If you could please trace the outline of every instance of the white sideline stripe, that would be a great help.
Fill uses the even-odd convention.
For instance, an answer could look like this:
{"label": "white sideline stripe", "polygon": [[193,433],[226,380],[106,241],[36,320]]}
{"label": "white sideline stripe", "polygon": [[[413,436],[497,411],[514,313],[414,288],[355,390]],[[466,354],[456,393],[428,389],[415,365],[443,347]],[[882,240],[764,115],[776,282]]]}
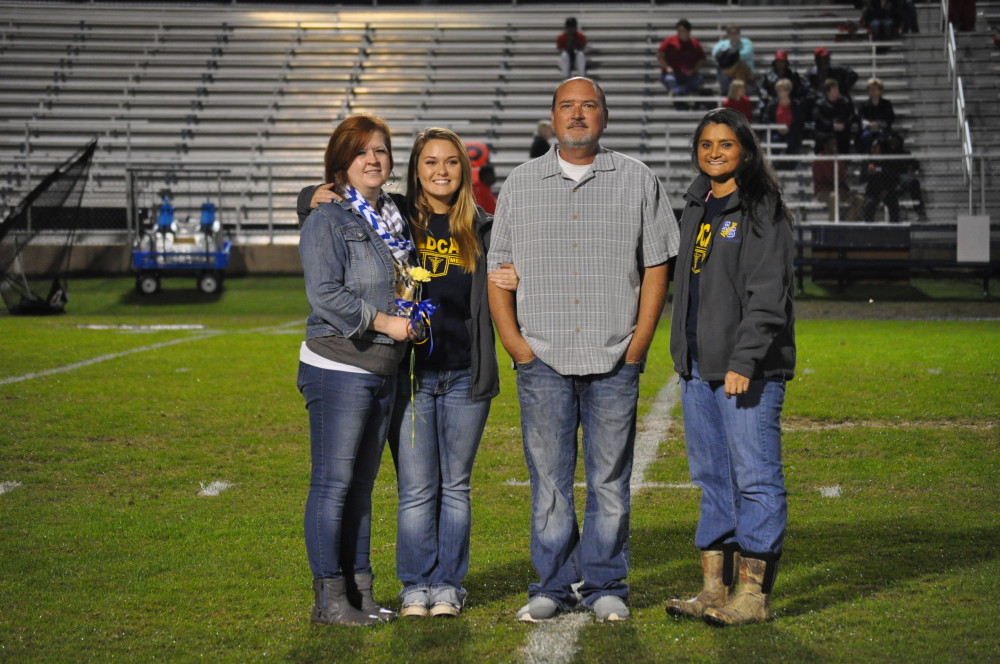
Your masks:
{"label": "white sideline stripe", "polygon": [[673,376],[661,387],[651,408],[642,421],[636,436],[631,484],[632,491],[636,491],[644,482],[647,468],[657,455],[660,441],[665,437],[671,423],[671,411],[679,399],[679,380]]}
{"label": "white sideline stripe", "polygon": [[[577,611],[541,623],[532,632],[522,652],[522,661],[528,664],[566,664],[571,662],[578,649],[577,640],[579,632],[590,620],[590,613]],[[644,418],[636,436],[633,466],[630,488],[633,494],[646,486],[644,480],[645,472],[657,453],[660,441],[669,427],[671,421],[670,412],[679,398],[679,382],[672,378],[667,381],[660,390],[652,407]]]}
{"label": "white sideline stripe", "polygon": [[561,664],[571,662],[579,649],[577,642],[578,633],[589,620],[589,612],[576,611],[547,621],[538,625],[528,637],[528,641],[523,650],[523,661],[527,664]]}
{"label": "white sideline stripe", "polygon": [[118,324],[79,324],[75,327],[79,329],[98,330],[116,330],[139,331],[167,331],[190,330],[205,330],[205,325],[200,324],[140,325]]}
{"label": "white sideline stripe", "polygon": [[182,338],[110,354],[103,355],[75,363],[38,372],[34,372],[18,376],[0,379],[0,386],[67,372],[102,362],[115,359],[140,352],[144,352],[191,341],[198,340],[221,334],[221,332],[213,332],[213,333]]}
{"label": "white sideline stripe", "polygon": [[[0,386],[11,384],[33,379],[67,372],[102,362],[115,359],[137,353],[163,348],[182,343],[204,339],[224,334],[230,334],[235,332],[211,331],[204,334],[182,338],[127,350],[122,352],[103,355],[75,363],[41,371],[0,379]],[[265,333],[283,329],[295,325],[301,325],[303,321],[294,321],[289,323],[250,330],[245,332],[241,331],[235,333]]]}
{"label": "white sideline stripe", "polygon": [[0,483],[0,495],[13,490],[14,489],[21,486],[21,483],[16,481],[5,481]]}

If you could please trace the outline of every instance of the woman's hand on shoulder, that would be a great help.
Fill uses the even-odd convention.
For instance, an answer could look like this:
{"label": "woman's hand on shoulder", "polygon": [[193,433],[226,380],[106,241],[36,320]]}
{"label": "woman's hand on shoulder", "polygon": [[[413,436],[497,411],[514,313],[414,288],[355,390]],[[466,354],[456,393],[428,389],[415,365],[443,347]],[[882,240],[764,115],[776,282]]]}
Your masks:
{"label": "woman's hand on shoulder", "polygon": [[513,265],[509,263],[499,264],[499,268],[489,273],[488,278],[493,285],[501,289],[512,292],[516,291],[519,283],[519,278]]}
{"label": "woman's hand on shoulder", "polygon": [[313,194],[310,205],[311,208],[317,208],[321,203],[340,202],[343,198],[333,190],[334,183],[326,183],[317,187]]}

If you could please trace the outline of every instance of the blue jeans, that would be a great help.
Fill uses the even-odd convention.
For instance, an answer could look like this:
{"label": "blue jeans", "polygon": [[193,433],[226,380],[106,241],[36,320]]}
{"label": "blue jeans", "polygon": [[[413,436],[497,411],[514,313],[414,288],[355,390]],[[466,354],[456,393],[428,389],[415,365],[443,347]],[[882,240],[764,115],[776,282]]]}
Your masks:
{"label": "blue jeans", "polygon": [[468,571],[471,522],[471,476],[474,461],[490,409],[490,400],[472,401],[470,397],[472,378],[470,370],[419,371],[415,373],[416,389],[411,403],[407,377],[404,371],[397,393],[397,412],[402,416],[394,416],[394,427],[398,426],[397,473],[399,500],[396,562],[398,579],[403,583],[402,597],[414,592],[428,592],[432,601],[446,601],[461,606],[465,595],[462,582]]}
{"label": "blue jeans", "polygon": [[684,96],[698,93],[703,83],[703,79],[700,73],[696,72],[688,74],[683,74],[675,71],[675,74],[663,74],[661,80],[666,89],[671,92],[674,96]]}
{"label": "blue jeans", "polygon": [[765,557],[780,555],[786,530],[787,507],[781,456],[780,416],[785,392],[785,381],[779,378],[751,380],[748,393],[726,399],[722,382],[704,382],[699,378],[697,361],[692,360],[692,378],[681,379],[681,393],[687,452],[692,483],[701,488],[700,516],[695,539],[696,546],[701,549],[713,549],[735,541],[744,553]]}
{"label": "blue jeans", "polygon": [[312,468],[304,521],[306,550],[314,579],[347,576],[357,573],[370,573],[371,494],[379,468],[395,390],[395,377],[326,370],[299,362],[298,386],[305,399],[309,418]]}
{"label": "blue jeans", "polygon": [[[537,358],[517,368],[517,381],[525,455],[530,478],[532,498],[531,559],[540,581],[529,586],[529,598],[544,594],[568,610],[577,602],[570,585],[583,579],[578,591],[589,607],[602,595],[616,595],[626,600],[629,590],[624,580],[629,568],[630,483],[636,427],[636,412],[640,365],[623,364],[606,374],[563,377]],[[581,425],[586,484],[586,502],[583,533],[579,530],[574,503],[574,477],[577,459],[577,430]]]}

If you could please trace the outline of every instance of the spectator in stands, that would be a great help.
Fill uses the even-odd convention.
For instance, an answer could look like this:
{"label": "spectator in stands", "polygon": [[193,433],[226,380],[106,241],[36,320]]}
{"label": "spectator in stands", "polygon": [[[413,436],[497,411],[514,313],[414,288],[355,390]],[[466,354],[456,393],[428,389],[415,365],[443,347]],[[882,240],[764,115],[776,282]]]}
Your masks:
{"label": "spectator in stands", "polygon": [[[898,191],[899,195],[911,198],[914,202],[919,221],[927,221],[926,207],[919,178],[920,166],[918,160],[912,159],[902,160],[896,162],[899,178],[899,184]],[[900,134],[890,133],[883,144],[886,154],[909,155],[910,153],[904,146],[904,142]]]}
{"label": "spectator in stands", "polygon": [[948,4],[948,21],[954,25],[955,30],[960,31],[974,31],[976,23],[976,0],[950,0]]}
{"label": "spectator in stands", "polygon": [[[890,222],[895,223],[900,221],[900,209],[898,195],[900,180],[900,166],[901,162],[893,160],[880,160],[876,158],[865,163],[861,171],[861,176],[866,185],[862,213],[863,221],[874,221],[876,213],[882,204],[887,208]],[[872,143],[870,149],[870,154],[875,157],[886,153],[884,140],[880,139]]]}
{"label": "spectator in stands", "polygon": [[850,67],[832,64],[829,50],[824,47],[818,47],[814,53],[814,65],[808,71],[806,77],[811,93],[815,100],[821,99],[825,94],[824,85],[827,79],[832,78],[838,82],[841,96],[851,99],[851,92],[859,75]]}
{"label": "spectator in stands", "polygon": [[[560,84],[552,99],[552,120],[559,143],[559,149],[515,167],[501,188],[489,254],[489,265],[512,262],[520,278],[517,295],[489,286],[489,304],[502,344],[517,365],[516,379],[526,460],[531,482],[531,559],[539,580],[528,587],[529,602],[517,612],[518,621],[544,622],[573,609],[581,599],[599,622],[628,620],[630,481],[640,371],[667,295],[668,260],[676,253],[678,230],[670,205],[655,174],[643,163],[600,146],[609,116],[603,90],[592,79],[574,78]],[[582,533],[578,524],[573,487],[581,423],[587,499]],[[567,224],[571,213],[580,219]]]}
{"label": "spectator in stands", "polygon": [[[681,223],[683,242],[677,261],[670,341],[671,356],[680,381],[688,464],[692,482],[701,488],[700,514],[693,544],[701,551],[703,589],[696,598],[670,600],[665,610],[673,615],[701,617],[711,625],[724,626],[764,622],[771,618],[769,603],[787,526],[787,504],[781,452],[781,414],[787,380],[793,379],[795,364],[793,296],[793,240],[790,214],[784,203],[779,181],[767,163],[754,131],[742,115],[726,108],[710,111],[702,120],[692,138],[691,161],[699,173],[686,194]],[[740,574],[737,592],[732,594],[737,559]]]}
{"label": "spectator in stands", "polygon": [[473,184],[473,191],[475,203],[492,215],[495,211],[496,203],[496,198],[492,191],[492,187],[496,181],[496,176],[494,166],[488,162],[479,167],[478,176]]}
{"label": "spectator in stands", "polygon": [[[726,37],[720,40],[713,48],[711,53],[717,64],[717,74],[720,92],[724,95],[728,93],[730,82],[734,79],[741,79],[751,86],[754,80],[754,51],[752,42],[749,38],[741,37],[741,29],[738,25],[732,24],[727,26]],[[735,54],[735,59],[731,56]]]}
{"label": "spectator in stands", "polygon": [[840,94],[840,87],[837,81],[831,78],[827,80],[824,86],[825,97],[815,104],[812,116],[817,134],[833,134],[837,139],[839,152],[845,154],[850,152],[858,124],[853,104]]}
{"label": "spectator in stands", "polygon": [[[814,195],[818,201],[828,206],[830,222],[838,219],[838,207],[846,204],[848,208],[846,221],[856,221],[865,199],[859,194],[851,190],[848,183],[847,163],[843,160],[817,159],[812,164]],[[815,140],[817,156],[833,156],[839,154],[836,137],[832,135],[818,135]]]}
{"label": "spectator in stands", "polygon": [[[703,83],[703,78],[700,72],[706,58],[704,51],[700,43],[691,36],[692,25],[684,18],[676,23],[676,34],[664,40],[658,47],[657,58],[661,68],[661,82],[673,96],[680,97],[699,93]],[[678,101],[675,105],[677,109],[686,109],[688,104]]]}
{"label": "spectator in stands", "polygon": [[888,41],[896,38],[898,27],[898,10],[893,0],[866,0],[863,7],[861,19],[862,23],[867,26],[873,41]]}
{"label": "spectator in stands", "polygon": [[914,0],[899,0],[898,5],[898,10],[899,28],[902,33],[911,33],[915,34],[920,33],[918,15]]}
{"label": "spectator in stands", "polygon": [[564,31],[557,36],[557,48],[560,52],[560,72],[563,79],[569,78],[571,70],[575,70],[576,76],[586,76],[586,60],[584,52],[587,42],[585,35],[577,29],[577,19],[573,17],[566,18]]}
{"label": "spectator in stands", "polygon": [[529,153],[529,157],[533,159],[543,155],[548,152],[551,146],[551,141],[554,135],[551,122],[547,120],[542,120],[538,122]]}
{"label": "spectator in stands", "polygon": [[792,84],[791,98],[801,101],[807,95],[807,88],[798,72],[790,66],[787,50],[779,49],[775,53],[770,69],[764,76],[761,83],[761,93],[762,99],[765,103],[777,97],[775,87],[777,82],[783,78],[789,80]]}
{"label": "spectator in stands", "polygon": [[884,85],[880,79],[872,78],[867,81],[868,98],[859,104],[857,116],[860,122],[860,131],[857,137],[856,145],[858,152],[864,154],[870,152],[870,147],[875,140],[887,138],[892,132],[892,127],[895,117],[893,106],[891,102],[883,97]]}
{"label": "spectator in stands", "polygon": [[[394,613],[377,605],[373,598],[370,556],[371,496],[389,427],[398,367],[416,334],[409,317],[388,314],[410,268],[415,266],[414,249],[398,203],[381,191],[392,169],[391,133],[384,121],[367,114],[347,117],[333,132],[325,153],[325,176],[343,199],[339,203],[320,205],[304,219],[299,246],[310,310],[300,354],[298,386],[305,399],[310,427],[312,469],[305,511],[305,540],[314,587],[313,623],[371,625],[396,617]],[[365,242],[348,242],[345,238],[358,236]]]}
{"label": "spectator in stands", "polygon": [[[769,101],[761,113],[761,120],[763,124],[776,125],[784,125],[772,132],[772,141],[782,143],[786,145],[785,154],[799,154],[801,150],[802,135],[805,123],[805,119],[802,114],[800,102],[792,96],[794,88],[793,83],[788,79],[780,79],[775,85],[776,98]],[[790,161],[776,161],[774,167],[778,169],[789,169],[794,167],[794,163]]]}
{"label": "spectator in stands", "polygon": [[723,99],[722,106],[728,108],[732,108],[744,115],[748,122],[752,122],[753,116],[753,106],[751,100],[746,94],[746,83],[741,79],[733,79],[730,84],[727,97]]}

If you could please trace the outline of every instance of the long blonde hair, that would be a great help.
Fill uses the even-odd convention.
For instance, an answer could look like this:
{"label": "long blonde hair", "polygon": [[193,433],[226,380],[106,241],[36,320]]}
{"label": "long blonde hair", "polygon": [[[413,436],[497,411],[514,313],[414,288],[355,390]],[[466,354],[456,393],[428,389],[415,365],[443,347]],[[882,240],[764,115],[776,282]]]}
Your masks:
{"label": "long blonde hair", "polygon": [[430,140],[444,140],[450,142],[456,150],[460,161],[462,178],[461,183],[453,197],[448,215],[450,232],[464,264],[464,270],[468,273],[474,272],[482,250],[476,235],[474,226],[476,206],[472,190],[472,168],[465,146],[457,134],[448,129],[433,127],[422,131],[414,141],[408,164],[406,204],[407,213],[415,245],[419,247],[425,240],[430,217],[433,213],[419,180],[418,173],[420,154]]}

